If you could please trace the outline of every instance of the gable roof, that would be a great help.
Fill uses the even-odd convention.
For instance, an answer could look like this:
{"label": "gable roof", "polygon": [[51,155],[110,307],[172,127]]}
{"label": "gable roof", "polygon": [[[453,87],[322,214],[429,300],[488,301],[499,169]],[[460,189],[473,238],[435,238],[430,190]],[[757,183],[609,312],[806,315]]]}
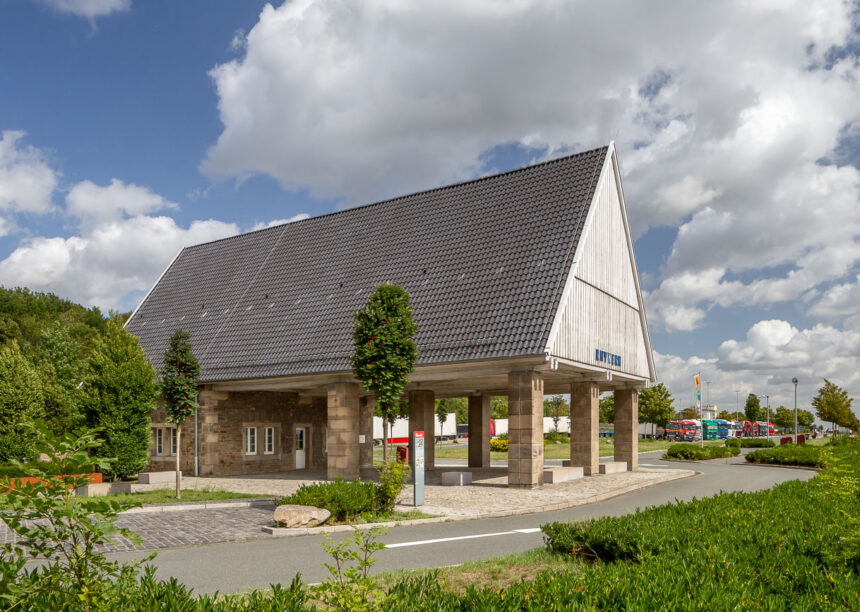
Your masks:
{"label": "gable roof", "polygon": [[157,367],[174,329],[186,329],[201,365],[201,382],[208,382],[344,371],[349,370],[355,311],[362,307],[375,286],[386,281],[402,285],[412,296],[420,364],[542,355],[607,151],[605,147],[504,173],[182,249],[126,324]]}

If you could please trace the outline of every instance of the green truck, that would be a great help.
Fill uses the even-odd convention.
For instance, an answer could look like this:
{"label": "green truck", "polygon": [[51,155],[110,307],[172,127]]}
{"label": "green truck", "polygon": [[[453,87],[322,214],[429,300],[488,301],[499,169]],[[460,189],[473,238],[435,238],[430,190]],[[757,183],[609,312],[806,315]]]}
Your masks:
{"label": "green truck", "polygon": [[716,421],[712,420],[702,420],[703,432],[703,440],[714,440],[719,439],[719,432],[718,434],[719,425]]}

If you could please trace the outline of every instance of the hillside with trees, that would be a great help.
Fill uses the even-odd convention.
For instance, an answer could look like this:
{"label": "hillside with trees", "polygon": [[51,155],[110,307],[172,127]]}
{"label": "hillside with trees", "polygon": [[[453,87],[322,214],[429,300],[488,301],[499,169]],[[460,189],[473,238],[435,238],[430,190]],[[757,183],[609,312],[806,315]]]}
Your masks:
{"label": "hillside with trees", "polygon": [[155,372],[135,338],[122,329],[128,314],[112,313],[107,317],[97,308],[87,308],[51,294],[33,292],[24,288],[0,289],[0,462],[34,458],[33,432],[29,425],[38,423],[47,426],[54,434],[62,435],[81,427],[97,427],[111,455],[119,459],[113,464],[111,476],[121,477],[136,473],[144,467],[148,457],[150,414],[154,408],[158,389]]}

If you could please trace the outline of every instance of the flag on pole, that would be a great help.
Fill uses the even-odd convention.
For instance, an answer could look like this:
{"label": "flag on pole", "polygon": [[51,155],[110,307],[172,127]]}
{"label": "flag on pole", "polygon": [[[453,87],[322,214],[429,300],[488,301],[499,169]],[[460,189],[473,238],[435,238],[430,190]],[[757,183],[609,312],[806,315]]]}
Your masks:
{"label": "flag on pole", "polygon": [[696,393],[696,408],[701,411],[701,390],[700,377],[697,373],[694,378]]}

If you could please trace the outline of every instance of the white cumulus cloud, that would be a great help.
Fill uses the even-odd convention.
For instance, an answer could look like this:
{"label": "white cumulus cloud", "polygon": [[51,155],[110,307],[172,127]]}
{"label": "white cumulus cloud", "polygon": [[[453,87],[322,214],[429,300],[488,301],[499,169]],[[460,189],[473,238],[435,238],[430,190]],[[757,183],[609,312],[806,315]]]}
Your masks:
{"label": "white cumulus cloud", "polygon": [[66,197],[66,211],[70,214],[80,217],[87,223],[101,223],[129,216],[143,215],[167,208],[177,208],[176,204],[168,201],[148,188],[133,184],[127,184],[115,177],[108,186],[97,185],[88,180],[82,181],[71,188]]}
{"label": "white cumulus cloud", "polygon": [[22,145],[21,141],[26,135],[21,131],[3,131],[0,135],[0,211],[36,213],[47,213],[52,207],[51,198],[58,181],[58,173],[51,168],[43,152],[33,147]]}
{"label": "white cumulus cloud", "polygon": [[171,217],[136,216],[127,219],[108,221],[83,234],[69,237],[38,237],[27,240],[0,263],[0,284],[8,287],[25,286],[34,290],[53,292],[81,303],[98,306],[104,309],[134,306],[123,302],[123,298],[129,294],[148,290],[175,255],[182,247],[226,237],[238,233],[240,229],[234,224],[212,220],[192,222],[187,228],[179,226]]}

